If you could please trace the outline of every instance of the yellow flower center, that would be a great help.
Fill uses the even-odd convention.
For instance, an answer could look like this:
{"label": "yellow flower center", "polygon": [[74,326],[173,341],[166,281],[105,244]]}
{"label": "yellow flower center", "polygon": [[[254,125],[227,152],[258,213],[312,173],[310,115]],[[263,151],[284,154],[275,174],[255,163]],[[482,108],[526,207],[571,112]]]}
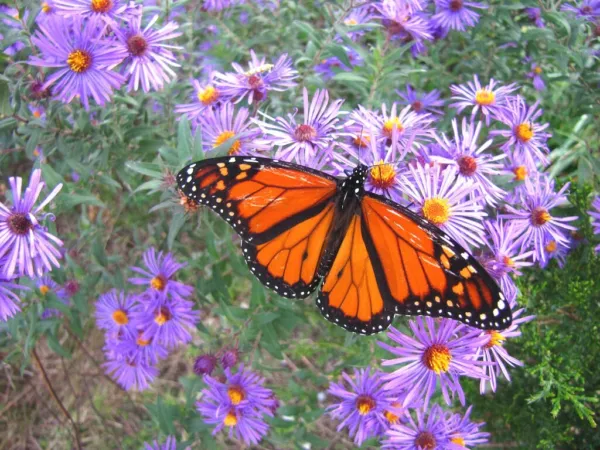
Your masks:
{"label": "yellow flower center", "polygon": [[475,102],[479,105],[486,106],[493,104],[495,101],[495,95],[491,90],[485,89],[481,89],[476,92],[475,98]]}
{"label": "yellow flower center", "polygon": [[355,135],[353,139],[353,144],[358,147],[361,148],[366,148],[370,144],[370,140],[371,140],[369,136],[361,135]]}
{"label": "yellow flower center", "polygon": [[89,69],[92,63],[92,58],[90,54],[86,51],[82,50],[75,50],[70,52],[67,58],[67,63],[72,71],[78,73],[84,72]]}
{"label": "yellow flower center", "polygon": [[523,166],[514,167],[513,172],[515,176],[515,181],[523,181],[527,177],[528,173],[526,166],[521,165]]}
{"label": "yellow flower center", "polygon": [[394,117],[385,121],[383,127],[383,132],[387,137],[391,137],[393,133],[394,130],[398,130],[396,131],[401,132],[405,129],[404,128],[402,123],[398,117]]}
{"label": "yellow flower center", "polygon": [[531,213],[531,222],[534,226],[538,227],[542,226],[548,222],[553,218],[546,209],[542,207],[535,207]]}
{"label": "yellow flower center", "polygon": [[151,343],[151,339],[144,339],[143,334],[144,333],[139,333],[137,338],[136,340],[136,344],[141,347],[143,347],[147,346]]}
{"label": "yellow flower center", "polygon": [[112,0],[91,0],[91,7],[94,12],[101,13],[106,13],[111,10],[113,4]]}
{"label": "yellow flower center", "polygon": [[154,319],[155,323],[159,325],[160,326],[164,325],[167,321],[171,320],[171,316],[172,317],[170,312],[167,308],[163,306],[164,307],[160,307],[156,314]]}
{"label": "yellow flower center", "polygon": [[345,25],[349,26],[353,26],[358,24],[358,23],[355,19],[351,18],[349,19],[347,19],[344,21]]}
{"label": "yellow flower center", "polygon": [[458,445],[465,447],[466,445],[465,440],[460,436],[458,435],[451,438],[451,442]]}
{"label": "yellow flower center", "polygon": [[534,131],[532,125],[529,123],[521,123],[515,128],[515,132],[517,137],[520,141],[525,143],[532,139],[534,135]]}
{"label": "yellow flower center", "polygon": [[227,426],[232,427],[236,425],[238,421],[235,413],[232,409],[226,416],[223,423]]}
{"label": "yellow flower center", "polygon": [[[213,148],[217,147],[225,142],[229,139],[235,136],[235,132],[231,130],[226,130],[217,136],[213,145]],[[241,147],[241,143],[239,140],[235,140],[231,146],[228,152],[229,155],[232,155],[238,153]]]}
{"label": "yellow flower center", "polygon": [[375,400],[371,397],[366,395],[360,395],[356,401],[356,407],[360,415],[365,415],[375,408],[376,404]]}
{"label": "yellow flower center", "polygon": [[390,187],[394,184],[395,180],[396,172],[392,164],[384,163],[382,159],[371,168],[370,173],[371,180],[374,185],[380,188],[385,189]]}
{"label": "yellow flower center", "polygon": [[505,264],[510,267],[514,267],[514,261],[508,256],[504,256],[503,259],[504,264]]}
{"label": "yellow flower center", "polygon": [[197,95],[198,99],[202,104],[207,106],[213,104],[219,99],[220,93],[214,86],[208,86],[204,89],[198,91]]}
{"label": "yellow flower center", "polygon": [[449,220],[450,216],[450,207],[449,202],[446,198],[434,197],[436,198],[426,199],[422,208],[422,212],[425,218],[434,224],[439,226],[445,224]]}
{"label": "yellow flower center", "polygon": [[159,275],[151,279],[150,284],[152,288],[158,291],[162,291],[165,289],[166,283],[166,279],[161,275]]}
{"label": "yellow flower center", "polygon": [[490,338],[488,342],[484,347],[487,349],[492,348],[492,347],[502,345],[502,344],[506,339],[507,338],[497,331],[493,330],[486,332],[489,334]]}
{"label": "yellow flower center", "polygon": [[[391,412],[386,410],[385,412],[384,410],[384,416],[388,421],[391,425],[397,424],[399,421],[399,416]],[[398,402],[394,402],[393,401],[392,406],[396,408],[398,408],[402,405]]]}
{"label": "yellow flower center", "polygon": [[556,251],[557,249],[557,242],[553,240],[551,240],[546,244],[545,249],[548,253],[552,253]]}
{"label": "yellow flower center", "polygon": [[245,397],[245,393],[243,389],[239,386],[234,385],[228,388],[228,395],[233,405],[237,405],[242,401],[243,401]]}
{"label": "yellow flower center", "polygon": [[52,8],[51,7],[47,2],[43,2],[42,4],[42,8],[41,9],[43,13],[47,13],[51,12]]}
{"label": "yellow flower center", "polygon": [[124,325],[128,323],[129,321],[128,317],[126,312],[120,309],[116,310],[112,313],[112,317],[113,321],[119,325]]}
{"label": "yellow flower center", "polygon": [[534,69],[535,74],[539,75],[540,74],[541,74],[543,70],[542,69],[540,66],[536,66]]}
{"label": "yellow flower center", "polygon": [[437,374],[444,373],[448,371],[452,357],[449,348],[442,344],[434,344],[427,348],[423,354],[422,361],[427,368],[434,371]]}
{"label": "yellow flower center", "polygon": [[436,448],[436,440],[432,433],[425,431],[421,431],[417,436],[414,442],[415,447],[420,450],[432,450]]}
{"label": "yellow flower center", "polygon": [[51,290],[47,285],[43,285],[39,287],[39,290],[43,297],[44,296]]}

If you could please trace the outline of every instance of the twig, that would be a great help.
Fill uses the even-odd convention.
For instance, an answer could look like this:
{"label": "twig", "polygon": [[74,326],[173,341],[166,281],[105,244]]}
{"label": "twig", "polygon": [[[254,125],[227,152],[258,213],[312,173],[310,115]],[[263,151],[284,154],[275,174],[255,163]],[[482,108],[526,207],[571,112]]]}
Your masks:
{"label": "twig", "polygon": [[61,410],[64,415],[72,425],[75,436],[76,444],[78,450],[82,449],[78,428],[75,422],[68,411],[63,404],[57,395],[43,366],[41,361],[34,348],[32,351],[32,355],[35,362],[43,377],[46,386],[51,395]]}

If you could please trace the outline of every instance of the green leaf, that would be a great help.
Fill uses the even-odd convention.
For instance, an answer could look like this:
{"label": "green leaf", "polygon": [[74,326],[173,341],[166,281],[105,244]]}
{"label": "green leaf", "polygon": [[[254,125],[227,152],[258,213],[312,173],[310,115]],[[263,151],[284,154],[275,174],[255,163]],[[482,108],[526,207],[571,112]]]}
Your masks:
{"label": "green leaf", "polygon": [[194,136],[194,141],[193,145],[192,158],[193,161],[199,161],[205,159],[205,155],[203,149],[201,128],[197,126],[196,132]]}
{"label": "green leaf", "polygon": [[8,84],[8,80],[0,80],[0,116],[4,115],[6,116],[12,114],[12,109],[10,103],[10,93]]}
{"label": "green leaf", "polygon": [[336,74],[333,78],[334,80],[339,81],[344,81],[354,83],[369,83],[368,79],[362,76],[356,74],[352,72],[341,72]]}
{"label": "green leaf", "polygon": [[174,214],[174,215],[169,226],[167,241],[167,245],[169,250],[171,250],[173,246],[174,241],[185,222],[186,218],[186,213],[182,212]]}
{"label": "green leaf", "polygon": [[71,353],[61,345],[56,337],[52,334],[46,334],[46,341],[50,349],[57,354],[65,358],[70,359],[71,357]]}
{"label": "green leaf", "polygon": [[127,168],[141,174],[156,178],[162,179],[162,174],[158,165],[158,164],[129,161],[125,163],[126,168]]}
{"label": "green leaf", "polygon": [[188,161],[192,153],[192,137],[191,128],[188,120],[186,116],[184,116],[179,120],[177,139],[177,151],[180,161],[183,162]]}

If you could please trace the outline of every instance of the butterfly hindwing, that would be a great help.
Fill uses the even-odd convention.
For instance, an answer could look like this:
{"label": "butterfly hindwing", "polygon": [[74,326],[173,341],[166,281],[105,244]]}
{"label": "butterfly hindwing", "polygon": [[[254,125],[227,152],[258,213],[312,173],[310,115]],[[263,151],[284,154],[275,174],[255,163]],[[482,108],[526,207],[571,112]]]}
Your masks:
{"label": "butterfly hindwing", "polygon": [[390,325],[393,317],[393,312],[386,306],[390,302],[385,300],[376,278],[373,263],[367,250],[363,236],[362,220],[359,215],[354,215],[351,220],[334,257],[317,298],[317,304],[326,319],[351,331],[363,334],[370,334],[382,331]]}
{"label": "butterfly hindwing", "polygon": [[380,196],[368,194],[363,197],[361,208],[364,219],[365,240],[373,261],[377,278],[385,297],[391,299],[391,308],[395,313],[409,315],[424,315],[453,318],[482,329],[503,329],[510,325],[512,318],[510,309],[497,284],[474,257],[441,230],[435,227],[409,210]]}
{"label": "butterfly hindwing", "polygon": [[337,185],[336,179],[320,172],[297,165],[264,158],[232,156],[231,157],[215,158],[193,163],[181,170],[177,176],[178,188],[190,199],[210,207],[233,227],[244,240],[257,243],[268,241],[290,227],[310,217],[320,210],[324,204],[330,201],[336,193]]}
{"label": "butterfly hindwing", "polygon": [[243,254],[253,274],[265,285],[285,297],[292,298],[305,298],[315,290],[321,280],[318,272],[335,214],[335,208],[332,201],[323,205],[322,210],[311,217],[283,231],[272,239],[257,245],[249,242],[242,242]]}

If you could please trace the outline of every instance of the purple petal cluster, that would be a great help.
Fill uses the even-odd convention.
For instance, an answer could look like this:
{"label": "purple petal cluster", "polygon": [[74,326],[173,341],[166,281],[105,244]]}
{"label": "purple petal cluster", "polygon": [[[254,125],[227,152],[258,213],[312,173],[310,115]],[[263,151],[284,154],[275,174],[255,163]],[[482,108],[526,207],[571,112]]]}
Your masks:
{"label": "purple petal cluster", "polygon": [[[600,233],[600,196],[596,196],[592,202],[592,210],[588,212],[592,219],[592,223],[594,234],[599,235]],[[600,254],[600,244],[595,247],[595,251]]]}

